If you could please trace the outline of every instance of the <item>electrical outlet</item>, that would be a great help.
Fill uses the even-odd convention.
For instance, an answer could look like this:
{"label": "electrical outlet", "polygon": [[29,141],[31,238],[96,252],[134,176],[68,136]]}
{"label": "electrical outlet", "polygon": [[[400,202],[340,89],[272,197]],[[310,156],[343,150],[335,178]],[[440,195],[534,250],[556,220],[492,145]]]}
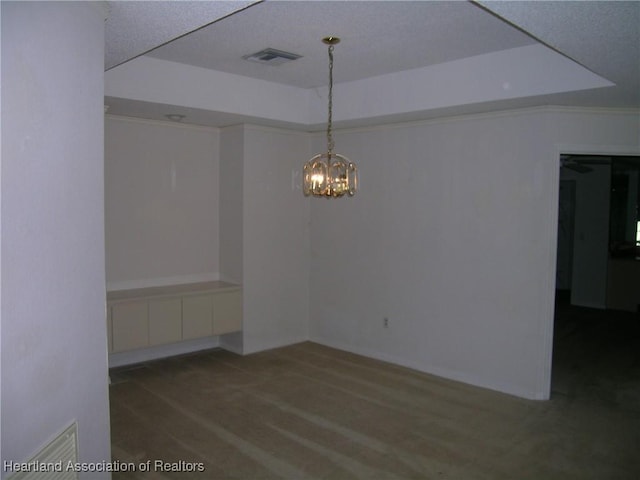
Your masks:
{"label": "electrical outlet", "polygon": [[389,319],[386,317],[384,317],[383,320],[383,326],[384,328],[388,328],[389,326]]}

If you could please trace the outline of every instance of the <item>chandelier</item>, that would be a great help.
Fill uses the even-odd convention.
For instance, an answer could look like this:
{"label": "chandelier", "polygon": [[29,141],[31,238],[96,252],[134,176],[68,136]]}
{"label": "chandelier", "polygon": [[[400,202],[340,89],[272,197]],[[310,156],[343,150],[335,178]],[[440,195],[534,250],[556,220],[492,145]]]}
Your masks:
{"label": "chandelier", "polygon": [[329,66],[328,113],[328,118],[326,134],[327,138],[327,149],[326,153],[317,154],[305,163],[303,170],[303,191],[305,196],[332,198],[338,198],[346,195],[353,196],[357,190],[357,170],[355,164],[344,156],[333,152],[334,144],[332,136],[332,100],[333,78],[333,54],[334,46],[341,41],[338,37],[329,36],[321,40],[328,46]]}

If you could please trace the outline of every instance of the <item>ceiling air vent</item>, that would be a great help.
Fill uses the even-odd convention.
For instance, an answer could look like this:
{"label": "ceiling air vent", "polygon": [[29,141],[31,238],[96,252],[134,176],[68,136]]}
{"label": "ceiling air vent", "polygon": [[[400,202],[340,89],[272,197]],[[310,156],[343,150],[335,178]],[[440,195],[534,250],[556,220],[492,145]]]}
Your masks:
{"label": "ceiling air vent", "polygon": [[256,62],[276,66],[302,57],[299,55],[271,48],[267,48],[258,52],[248,55],[243,56],[244,59]]}

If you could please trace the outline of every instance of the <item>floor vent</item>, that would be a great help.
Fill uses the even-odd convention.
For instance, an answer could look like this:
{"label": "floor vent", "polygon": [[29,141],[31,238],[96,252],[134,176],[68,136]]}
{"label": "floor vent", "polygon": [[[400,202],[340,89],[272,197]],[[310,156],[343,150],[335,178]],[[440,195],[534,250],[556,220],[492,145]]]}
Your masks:
{"label": "floor vent", "polygon": [[74,466],[77,462],[77,425],[75,422],[46,446],[30,460],[26,463],[20,463],[19,471],[8,478],[11,480],[78,480],[78,473]]}

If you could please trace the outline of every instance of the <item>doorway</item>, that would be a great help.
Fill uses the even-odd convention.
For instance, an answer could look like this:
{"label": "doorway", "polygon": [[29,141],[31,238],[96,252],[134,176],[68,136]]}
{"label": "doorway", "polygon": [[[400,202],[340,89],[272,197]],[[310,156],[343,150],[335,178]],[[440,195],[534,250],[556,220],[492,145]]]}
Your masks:
{"label": "doorway", "polygon": [[[616,299],[625,293],[616,288],[615,278],[616,264],[624,265],[626,276],[620,283],[633,286],[633,294],[637,294],[640,277],[640,256],[638,252],[637,227],[640,215],[640,156],[560,155],[561,174],[559,186],[556,291],[551,386],[551,396],[567,396],[579,401],[604,402],[627,409],[640,398],[640,354],[640,315],[636,308],[621,308]],[[639,272],[637,280],[629,277],[635,269]]]}

